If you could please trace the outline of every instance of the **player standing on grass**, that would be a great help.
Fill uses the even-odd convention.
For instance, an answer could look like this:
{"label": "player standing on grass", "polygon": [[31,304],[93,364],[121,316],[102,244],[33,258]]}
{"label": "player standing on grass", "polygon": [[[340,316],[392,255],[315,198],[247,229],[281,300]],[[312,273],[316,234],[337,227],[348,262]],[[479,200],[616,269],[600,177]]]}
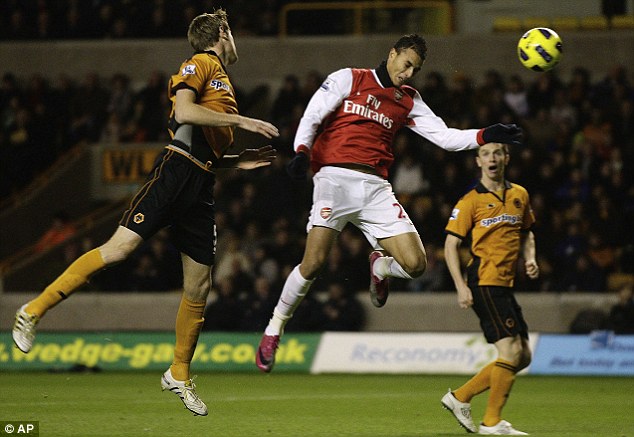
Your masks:
{"label": "player standing on grass", "polygon": [[225,10],[219,9],[210,14],[202,14],[193,19],[188,30],[188,39],[196,53],[182,64],[178,73],[171,77],[168,90],[172,104],[169,127],[172,140],[159,156],[145,183],[132,200],[113,236],[103,245],[88,252],[79,258],[35,299],[24,305],[17,311],[12,337],[20,350],[28,354],[34,341],[36,324],[45,313],[88,281],[91,275],[106,267],[122,261],[142,242],[166,226],[171,226],[174,243],[181,252],[184,278],[184,290],[176,318],[176,340],[173,362],[161,379],[161,385],[178,395],[186,407],[197,415],[208,415],[207,407],[197,394],[190,378],[190,365],[202,326],[205,304],[211,285],[211,270],[215,257],[216,234],[213,193],[216,169],[229,167],[252,169],[269,165],[275,157],[275,150],[270,146],[245,150],[238,155],[224,155],[233,143],[234,129],[241,128],[270,138],[278,136],[278,129],[266,121],[239,116],[234,90],[224,67],[239,60]]}
{"label": "player standing on grass", "polygon": [[497,124],[486,128],[462,130],[450,128],[424,103],[416,90],[404,84],[418,73],[426,57],[426,41],[418,35],[412,34],[401,37],[390,50],[386,61],[375,69],[342,69],[329,75],[312,97],[301,120],[294,140],[295,156],[289,163],[288,171],[295,179],[304,179],[310,163],[314,174],[313,204],[307,227],[308,237],[302,261],[289,275],[256,354],[256,364],[263,372],[270,372],[284,327],[307,292],[316,276],[326,261],[335,239],[347,223],[352,223],[364,233],[374,250],[370,255],[370,292],[373,305],[383,307],[388,297],[388,277],[395,277],[411,279],[420,276],[426,268],[426,254],[418,232],[397,200],[387,179],[389,169],[393,161],[392,142],[397,131],[404,126],[448,151],[469,150],[491,141],[519,143],[522,131],[517,126]]}
{"label": "player standing on grass", "polygon": [[[535,240],[531,228],[535,220],[526,189],[505,179],[505,169],[509,161],[509,153],[507,144],[492,142],[479,147],[476,159],[477,164],[481,169],[481,179],[477,186],[460,199],[453,210],[446,229],[445,255],[447,264],[457,291],[459,307],[466,308],[473,307],[487,341],[495,345],[499,356],[457,390],[448,392],[442,399],[442,405],[452,412],[461,425],[469,432],[477,432],[472,418],[470,402],[473,397],[490,388],[489,397],[485,413],[479,429],[479,434],[498,435],[526,435],[501,418],[501,411],[509,395],[516,373],[529,365],[531,360],[531,353],[528,341],[528,328],[512,290],[519,255],[523,257],[528,278],[534,279],[538,277],[539,271],[535,258]],[[463,278],[460,265],[459,250],[461,242],[470,235],[472,259],[467,267],[467,280]]]}

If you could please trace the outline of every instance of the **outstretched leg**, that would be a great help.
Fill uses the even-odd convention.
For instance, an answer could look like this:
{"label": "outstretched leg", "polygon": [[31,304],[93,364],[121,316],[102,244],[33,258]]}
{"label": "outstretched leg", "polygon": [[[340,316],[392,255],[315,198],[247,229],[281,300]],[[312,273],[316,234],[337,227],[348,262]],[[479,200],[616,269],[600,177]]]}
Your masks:
{"label": "outstretched leg", "polygon": [[13,339],[19,349],[25,353],[30,352],[35,336],[35,328],[40,319],[44,314],[87,282],[93,274],[108,266],[124,260],[140,243],[142,239],[138,234],[124,227],[120,226],[109,240],[103,245],[84,254],[77,259],[36,298],[23,306],[17,311],[13,331]]}
{"label": "outstretched leg", "polygon": [[287,278],[280,297],[256,353],[256,365],[261,370],[268,373],[272,370],[275,360],[275,356],[284,327],[291,318],[295,310],[309,290],[317,274],[324,264],[338,235],[338,230],[322,227],[313,227],[308,235],[304,254],[301,264],[295,267]]}

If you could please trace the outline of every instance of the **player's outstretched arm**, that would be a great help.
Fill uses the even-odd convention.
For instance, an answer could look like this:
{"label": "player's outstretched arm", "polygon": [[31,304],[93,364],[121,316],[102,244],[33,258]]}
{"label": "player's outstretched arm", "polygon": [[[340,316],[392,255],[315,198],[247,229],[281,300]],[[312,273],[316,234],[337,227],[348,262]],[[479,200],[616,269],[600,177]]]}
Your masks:
{"label": "player's outstretched arm", "polygon": [[276,149],[269,145],[256,149],[246,149],[239,154],[236,165],[237,168],[248,170],[270,165],[275,158],[276,160]]}
{"label": "player's outstretched arm", "polygon": [[262,135],[269,139],[279,136],[279,132],[277,128],[272,124],[262,120],[250,118],[242,116],[236,116],[240,118],[239,122],[237,125],[237,127]]}
{"label": "player's outstretched arm", "polygon": [[489,143],[500,143],[521,146],[523,133],[521,128],[515,124],[504,124],[498,123],[479,130],[477,137],[478,144],[483,145]]}
{"label": "player's outstretched arm", "polygon": [[191,89],[181,89],[176,92],[175,114],[175,118],[178,123],[206,126],[232,126],[260,134],[270,139],[279,136],[279,131],[275,126],[268,122],[239,115],[219,112],[203,107],[195,102],[196,95]]}
{"label": "player's outstretched arm", "polygon": [[270,165],[277,157],[276,150],[270,144],[256,149],[246,149],[237,155],[226,155],[216,163],[216,168],[237,168],[245,170],[249,170]]}

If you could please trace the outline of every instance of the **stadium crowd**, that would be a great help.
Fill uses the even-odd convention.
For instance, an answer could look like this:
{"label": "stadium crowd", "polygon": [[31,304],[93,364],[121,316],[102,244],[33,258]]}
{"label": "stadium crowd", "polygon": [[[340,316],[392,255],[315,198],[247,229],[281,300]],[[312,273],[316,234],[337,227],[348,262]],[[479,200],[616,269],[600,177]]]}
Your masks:
{"label": "stadium crowd", "polygon": [[[551,73],[538,75],[529,83],[491,71],[478,83],[464,73],[447,78],[437,72],[428,72],[418,86],[425,101],[451,125],[464,128],[491,124],[497,120],[520,123],[525,131],[525,146],[511,150],[515,156],[507,177],[528,187],[538,221],[536,233],[542,276],[537,282],[520,279],[520,290],[604,291],[611,273],[634,273],[634,234],[630,225],[634,217],[634,184],[631,176],[634,159],[634,92],[623,67],[616,66],[604,77],[593,81],[588,72],[578,67],[566,83]],[[3,197],[22,188],[35,174],[48,166],[70,146],[98,141],[137,142],[168,140],[164,125],[169,106],[165,91],[165,75],[156,71],[140,90],[133,90],[126,75],[118,74],[106,80],[93,72],[77,88],[63,78],[53,86],[42,77],[20,78],[5,72],[0,85],[2,172]],[[308,99],[322,79],[317,71],[302,79],[290,74],[283,79],[277,94],[261,87],[251,93],[239,92],[237,96],[245,113],[260,100],[270,101],[268,117],[283,133],[275,144],[281,156],[272,167],[256,172],[228,172],[219,178],[218,187],[219,260],[215,270],[217,285],[229,280],[237,291],[253,291],[258,278],[265,277],[273,293],[280,290],[280,280],[300,260],[312,182],[292,182],[284,172],[284,164],[291,155],[293,133]],[[442,255],[445,225],[453,203],[470,188],[477,173],[471,153],[450,154],[411,135],[405,129],[395,143],[396,161],[391,175],[394,189],[427,243],[429,269],[420,280],[393,284],[395,288],[416,291],[451,289]],[[332,281],[342,281],[351,292],[367,288],[367,244],[353,228],[345,231],[318,288],[325,291]],[[169,287],[178,280],[123,280],[119,270],[113,285],[104,279],[104,288],[127,289],[152,289]],[[156,270],[165,275],[166,268],[151,268],[157,257],[142,251],[138,262],[147,265],[142,269],[131,262],[127,274]]]}
{"label": "stadium crowd", "polygon": [[[192,18],[205,11],[210,11],[222,6],[231,17],[232,31],[236,35],[278,36],[279,14],[283,6],[293,0],[235,0],[227,1],[199,0],[58,0],[6,0],[0,3],[0,40],[101,39],[146,38],[180,38],[185,33]],[[329,11],[306,12],[295,11],[287,29],[290,34],[324,34],[341,32],[345,26],[344,20],[333,16]],[[388,23],[383,23],[383,27],[391,21],[404,19],[404,14],[387,12]]]}

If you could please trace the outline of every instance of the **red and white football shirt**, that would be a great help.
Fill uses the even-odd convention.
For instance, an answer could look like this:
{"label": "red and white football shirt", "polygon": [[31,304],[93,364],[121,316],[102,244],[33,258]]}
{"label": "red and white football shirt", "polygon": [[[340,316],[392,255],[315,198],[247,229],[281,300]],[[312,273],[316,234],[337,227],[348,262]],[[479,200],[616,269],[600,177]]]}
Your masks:
{"label": "red and white football shirt", "polygon": [[[451,151],[467,150],[477,148],[477,129],[462,130],[451,128],[424,103],[418,91],[409,86],[395,87],[383,87],[374,70],[345,68],[329,75],[312,97],[299,124],[294,143],[295,151],[302,145],[311,148],[312,171],[316,172],[323,166],[348,163],[364,164],[373,167],[380,176],[387,178],[389,169],[393,162],[392,143],[395,134],[401,127],[406,126],[441,148]],[[317,134],[320,125],[323,129]]]}

